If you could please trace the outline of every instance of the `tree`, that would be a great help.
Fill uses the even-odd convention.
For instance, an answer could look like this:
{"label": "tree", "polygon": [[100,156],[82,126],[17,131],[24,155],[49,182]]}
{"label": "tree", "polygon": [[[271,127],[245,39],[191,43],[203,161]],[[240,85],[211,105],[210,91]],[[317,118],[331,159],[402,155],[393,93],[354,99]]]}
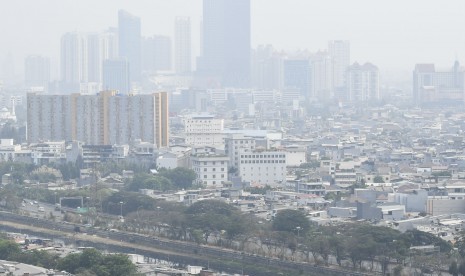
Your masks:
{"label": "tree", "polygon": [[170,179],[160,175],[153,175],[144,173],[135,175],[131,182],[129,184],[127,188],[129,191],[133,191],[137,192],[141,189],[149,189],[165,191],[168,190],[173,189],[173,184]]}
{"label": "tree", "polygon": [[454,260],[453,260],[449,267],[448,272],[454,276],[458,276],[459,272],[459,268],[457,262]]}
{"label": "tree", "polygon": [[373,182],[376,183],[385,183],[385,182],[382,176],[378,175],[374,177]]}
{"label": "tree", "polygon": [[276,231],[285,231],[294,233],[298,235],[303,234],[310,229],[310,223],[308,219],[303,212],[296,210],[287,209],[278,212],[275,217],[272,224],[272,229]]}
{"label": "tree", "polygon": [[196,173],[192,170],[186,168],[178,167],[174,169],[160,169],[159,171],[159,175],[165,177],[170,180],[173,185],[178,189],[187,189],[191,187],[193,183],[193,182],[197,177]]}
{"label": "tree", "polygon": [[193,204],[185,211],[186,217],[186,226],[193,229],[199,229],[203,231],[205,239],[207,240],[209,235],[213,232],[218,232],[225,231],[226,238],[231,241],[233,238],[246,232],[251,223],[246,223],[246,217],[242,214],[234,207],[221,201],[215,200],[207,200],[203,201],[200,201]]}
{"label": "tree", "polygon": [[20,253],[20,249],[18,245],[14,242],[9,240],[0,240],[0,259],[3,260],[9,260],[11,257]]}

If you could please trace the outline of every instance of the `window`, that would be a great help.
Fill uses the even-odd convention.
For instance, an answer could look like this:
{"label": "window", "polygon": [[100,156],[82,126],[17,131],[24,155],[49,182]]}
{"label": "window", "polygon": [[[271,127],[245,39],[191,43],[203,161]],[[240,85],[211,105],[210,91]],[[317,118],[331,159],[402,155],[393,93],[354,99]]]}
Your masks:
{"label": "window", "polygon": [[207,168],[204,168],[204,172],[208,171],[207,170]]}
{"label": "window", "polygon": [[204,175],[204,178],[207,178],[207,175]]}

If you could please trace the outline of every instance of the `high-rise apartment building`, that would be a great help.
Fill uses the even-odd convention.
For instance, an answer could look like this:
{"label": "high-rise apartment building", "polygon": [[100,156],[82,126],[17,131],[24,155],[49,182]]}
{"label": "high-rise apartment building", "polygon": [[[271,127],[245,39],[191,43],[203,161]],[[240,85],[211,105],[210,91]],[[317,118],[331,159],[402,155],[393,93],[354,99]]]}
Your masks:
{"label": "high-rise apartment building", "polygon": [[29,93],[27,96],[27,139],[29,142],[50,141],[72,140],[72,126],[71,124],[73,111],[71,101],[72,99],[70,95],[41,95],[33,93]]}
{"label": "high-rise apartment building", "polygon": [[181,74],[190,73],[192,69],[191,68],[191,32],[190,17],[177,17],[175,20],[175,37],[174,41],[175,45],[175,69],[176,73]]}
{"label": "high-rise apartment building", "polygon": [[360,102],[372,100],[380,100],[380,93],[379,80],[380,82],[379,72],[378,68],[374,65],[370,63],[366,63],[361,65],[356,62],[348,68],[346,73],[347,85],[347,98],[343,99],[351,102]]}
{"label": "high-rise apartment building", "polygon": [[118,14],[118,37],[119,45],[118,49],[120,58],[126,58],[130,65],[130,69],[131,81],[141,81],[141,25],[140,18],[133,15],[121,9]]}
{"label": "high-rise apartment building", "polygon": [[325,101],[330,99],[334,97],[333,76],[333,68],[332,59],[330,55],[326,52],[318,52],[311,57],[311,70],[312,74],[311,79],[311,90],[310,94],[315,98],[321,101]]}
{"label": "high-rise apartment building", "polygon": [[64,95],[43,95],[32,93],[28,93],[28,107],[27,134],[28,142],[31,143],[48,140],[54,141],[63,140],[77,140],[92,145],[102,145],[127,144],[139,140],[155,144],[159,148],[168,146],[169,142],[168,107],[167,93],[163,92],[143,95],[121,95],[114,91],[104,91],[96,95],[82,95],[78,94]]}
{"label": "high-rise apartment building", "polygon": [[203,40],[202,47],[203,51],[202,66],[198,71],[209,77],[217,78],[223,86],[244,87],[248,86],[250,82],[250,61],[251,49],[250,0],[203,0],[203,25],[202,36]]}
{"label": "high-rise apartment building", "polygon": [[332,70],[333,88],[338,89],[345,86],[346,82],[345,81],[346,71],[350,64],[350,45],[349,41],[339,40],[335,40],[328,43],[328,48],[329,54],[332,59]]}
{"label": "high-rise apartment building", "polygon": [[46,87],[50,81],[50,58],[36,55],[32,55],[25,58],[24,68],[25,82],[26,86],[39,86]]}
{"label": "high-rise apartment building", "polygon": [[465,101],[465,70],[460,65],[457,60],[451,70],[445,71],[437,71],[434,64],[417,64],[413,73],[413,98],[415,102],[420,103],[454,102],[456,103]]}
{"label": "high-rise apartment building", "polygon": [[62,84],[61,91],[74,93],[81,91],[80,87],[99,86],[102,81],[103,61],[107,59],[114,59],[118,57],[117,35],[115,31],[109,30],[102,33],[93,33],[89,34],[77,33],[68,33],[62,36],[61,47],[61,76]]}
{"label": "high-rise apartment building", "polygon": [[63,35],[61,39],[61,64],[60,68],[61,73],[62,89],[63,92],[74,92],[79,91],[79,84],[88,81],[88,56],[87,41],[84,35],[76,32],[71,32]]}
{"label": "high-rise apartment building", "polygon": [[103,62],[103,90],[115,90],[122,94],[128,94],[130,91],[130,73],[129,64],[126,59],[108,59]]}

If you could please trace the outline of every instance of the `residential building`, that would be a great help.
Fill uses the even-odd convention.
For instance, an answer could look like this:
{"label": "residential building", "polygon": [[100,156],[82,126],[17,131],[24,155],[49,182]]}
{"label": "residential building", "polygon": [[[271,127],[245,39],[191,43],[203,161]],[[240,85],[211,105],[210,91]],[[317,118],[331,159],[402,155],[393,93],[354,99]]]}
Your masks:
{"label": "residential building", "polygon": [[379,100],[380,98],[380,81],[379,72],[378,68],[374,65],[370,63],[366,63],[361,65],[356,62],[348,68],[346,73],[347,83],[347,97],[345,100],[352,102],[361,102]]}
{"label": "residential building", "polygon": [[332,59],[332,73],[333,87],[336,89],[344,87],[346,83],[345,80],[346,71],[350,64],[350,42],[342,40],[336,40],[328,42],[328,48],[329,54]]}
{"label": "residential building", "polygon": [[196,173],[198,178],[197,179],[198,183],[204,186],[209,187],[211,186],[222,187],[224,183],[228,180],[228,175],[229,159],[226,155],[211,153],[199,153],[191,156],[191,167]]}
{"label": "residential building", "polygon": [[255,150],[255,139],[251,137],[248,137],[243,134],[237,133],[231,133],[226,136],[225,141],[225,151],[226,155],[230,157],[229,163],[231,167],[238,169],[239,167],[239,156],[241,152],[245,151],[249,152]]}
{"label": "residential building", "polygon": [[96,95],[82,95],[78,94],[66,95],[40,95],[33,93],[28,93],[28,106],[27,135],[29,143],[42,141],[77,140],[92,145],[102,145],[125,144],[139,140],[155,144],[159,148],[168,146],[169,140],[168,113],[168,104],[167,93],[163,92],[140,95],[120,95],[113,91],[104,91]]}
{"label": "residential building", "polygon": [[186,144],[192,146],[201,146],[224,147],[224,136],[223,132],[224,128],[224,120],[216,118],[212,115],[206,114],[201,114],[197,115],[190,115],[184,119],[184,125],[186,138],[185,141]]}
{"label": "residential building", "polygon": [[87,48],[87,42],[85,36],[76,32],[71,32],[63,35],[61,39],[61,64],[60,68],[62,85],[61,88],[63,92],[79,92],[79,83],[88,81]]}
{"label": "residential building", "polygon": [[286,152],[278,151],[261,151],[257,149],[254,151],[245,152],[245,151],[240,152],[239,159],[239,174],[243,181],[250,182],[252,186],[262,186],[269,185],[274,187],[280,184],[284,184],[286,180]]}

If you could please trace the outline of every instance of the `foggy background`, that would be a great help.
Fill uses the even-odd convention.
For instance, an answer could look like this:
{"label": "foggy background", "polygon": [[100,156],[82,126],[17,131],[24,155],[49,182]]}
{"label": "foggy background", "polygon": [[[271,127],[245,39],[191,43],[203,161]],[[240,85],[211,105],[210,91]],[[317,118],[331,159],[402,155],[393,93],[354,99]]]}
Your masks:
{"label": "foggy background", "polygon": [[[318,1],[298,0],[251,0],[252,37],[252,49],[261,44],[271,44],[277,49],[291,50],[306,49],[313,51],[326,48],[328,40],[339,39],[351,41],[351,61],[369,61],[378,65],[385,78],[405,78],[410,76],[415,63],[434,62],[439,67],[449,67],[456,57],[460,61],[465,55],[465,2],[459,0],[437,1],[408,1],[396,0],[392,1],[344,0]],[[11,1],[2,0],[0,12],[0,31],[2,38],[0,45],[0,57],[2,61],[10,52],[14,61],[16,75],[23,71],[24,57],[30,54],[39,54],[51,57],[51,68],[52,78],[59,76],[60,36],[69,31],[90,32],[100,32],[110,27],[117,27],[117,11],[123,9],[141,18],[142,35],[147,36],[157,34],[173,36],[175,16],[191,16],[193,57],[198,56],[200,47],[200,27],[202,8],[202,0],[148,0],[128,1],[114,0],[82,1],[64,0],[30,1],[23,0]]]}

